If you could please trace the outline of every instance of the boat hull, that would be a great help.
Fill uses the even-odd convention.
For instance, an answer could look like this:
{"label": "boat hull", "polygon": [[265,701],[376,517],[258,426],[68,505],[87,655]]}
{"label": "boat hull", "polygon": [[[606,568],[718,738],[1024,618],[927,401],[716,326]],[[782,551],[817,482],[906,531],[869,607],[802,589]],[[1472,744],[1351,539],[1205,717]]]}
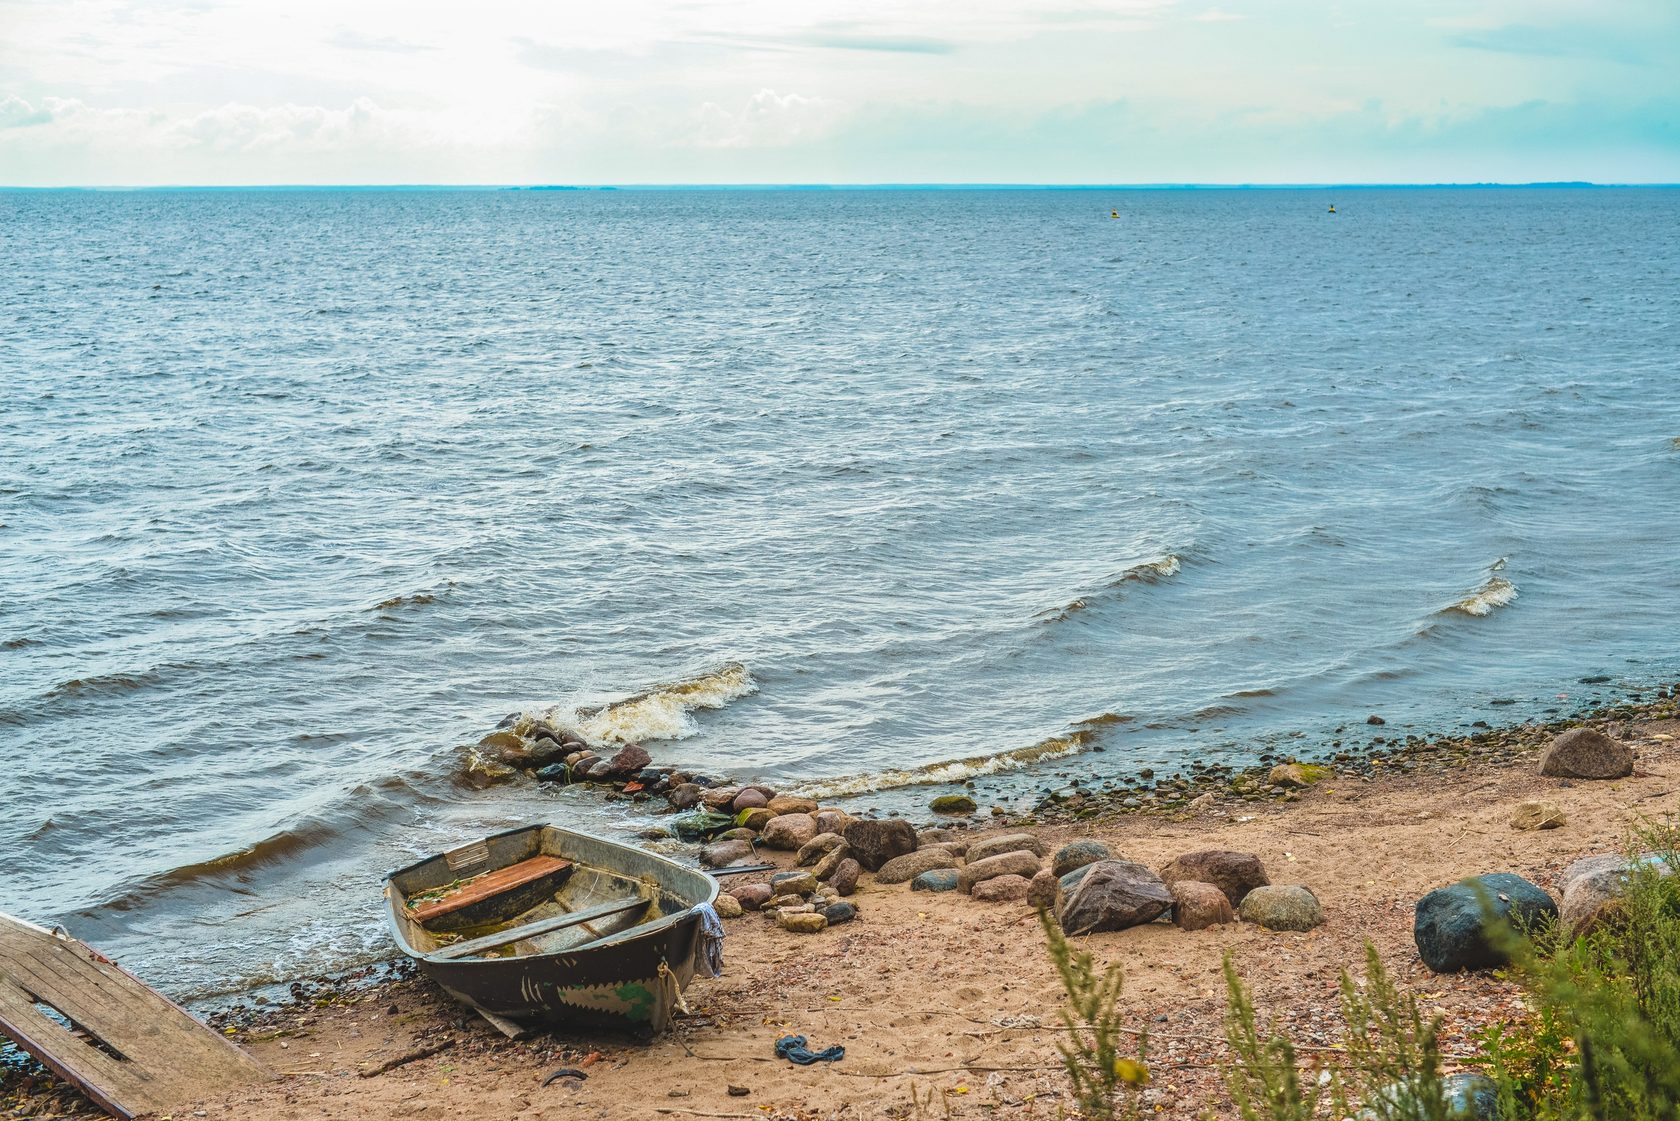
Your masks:
{"label": "boat hull", "polygon": [[[701,933],[700,906],[713,903],[717,882],[703,873],[642,850],[545,824],[502,833],[396,871],[386,877],[387,920],[399,949],[453,998],[496,1019],[523,1027],[615,1028],[641,1037],[666,1030],[693,975],[695,952]],[[656,918],[558,952],[527,952],[505,957],[446,958],[406,909],[408,897],[473,872],[517,862],[539,851],[577,861],[581,870],[568,882],[606,884],[595,889],[605,899],[620,885],[638,885],[649,895]]]}

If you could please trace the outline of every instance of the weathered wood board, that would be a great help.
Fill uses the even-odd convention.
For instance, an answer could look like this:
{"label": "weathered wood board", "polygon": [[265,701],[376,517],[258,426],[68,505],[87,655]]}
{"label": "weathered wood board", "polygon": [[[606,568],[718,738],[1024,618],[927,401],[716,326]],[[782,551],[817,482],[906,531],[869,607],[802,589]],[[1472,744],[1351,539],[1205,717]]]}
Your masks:
{"label": "weathered wood board", "polygon": [[106,1111],[125,1119],[148,1113],[166,1113],[190,1102],[273,1077],[263,1065],[85,944],[0,913],[0,1028],[25,1050],[78,1087]]}

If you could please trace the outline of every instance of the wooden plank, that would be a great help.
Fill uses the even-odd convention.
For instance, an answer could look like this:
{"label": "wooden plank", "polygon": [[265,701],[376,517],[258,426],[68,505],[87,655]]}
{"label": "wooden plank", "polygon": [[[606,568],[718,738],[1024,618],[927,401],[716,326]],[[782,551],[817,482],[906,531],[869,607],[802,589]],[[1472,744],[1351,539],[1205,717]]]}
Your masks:
{"label": "wooden plank", "polygon": [[584,925],[602,918],[646,908],[649,902],[644,898],[611,902],[580,912],[557,916],[447,946],[425,956],[430,960],[454,960],[475,955],[522,939],[535,937],[572,926]]}
{"label": "wooden plank", "polygon": [[[81,1089],[99,1106],[121,1118],[168,1111],[210,1095],[273,1077],[261,1064],[85,944],[0,913],[0,1028],[25,1050]],[[82,1035],[69,1029],[41,1005],[72,1022]]]}
{"label": "wooden plank", "polygon": [[464,881],[446,895],[408,907],[409,914],[422,923],[483,901],[571,867],[570,862],[554,856],[538,855],[507,867],[484,873]]}

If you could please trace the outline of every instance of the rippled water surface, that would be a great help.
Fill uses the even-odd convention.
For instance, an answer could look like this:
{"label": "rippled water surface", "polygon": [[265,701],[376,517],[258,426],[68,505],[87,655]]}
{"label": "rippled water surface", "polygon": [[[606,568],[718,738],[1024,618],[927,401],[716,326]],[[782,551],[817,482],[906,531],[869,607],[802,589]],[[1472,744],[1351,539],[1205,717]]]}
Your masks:
{"label": "rippled water surface", "polygon": [[1680,480],[1680,191],[1543,189],[1320,192],[0,192],[0,742],[2,909],[74,926],[183,996],[353,963],[385,952],[376,909],[378,873],[488,827],[541,816],[629,832],[639,810],[526,787],[471,793],[450,782],[458,751],[509,711],[650,696],[594,718],[592,736],[642,739],[658,757],[914,808],[928,792],[905,782],[970,777],[999,799],[1084,776],[1247,756],[1296,732],[1308,747],[1373,711],[1422,730],[1541,711],[1585,675],[1635,687],[1679,670],[1680,538],[1673,525]]}

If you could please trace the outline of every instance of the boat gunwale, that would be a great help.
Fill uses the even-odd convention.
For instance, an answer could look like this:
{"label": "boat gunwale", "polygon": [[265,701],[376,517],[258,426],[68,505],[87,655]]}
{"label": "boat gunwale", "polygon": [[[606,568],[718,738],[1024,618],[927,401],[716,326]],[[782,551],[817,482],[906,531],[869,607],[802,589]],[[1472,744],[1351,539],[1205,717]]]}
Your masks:
{"label": "boat gunwale", "polygon": [[385,875],[382,880],[386,924],[402,954],[417,962],[448,967],[501,966],[565,958],[612,948],[644,937],[662,934],[669,928],[693,917],[701,906],[713,904],[720,890],[717,881],[701,869],[689,867],[667,857],[602,837],[547,823],[535,823],[492,834],[466,844],[491,841],[535,830],[551,829],[566,835],[628,851],[681,872],[700,877],[710,885],[706,897],[682,909],[572,949],[489,958],[478,957],[440,958],[433,956],[440,951],[421,952],[408,940],[399,920],[397,892],[392,882],[394,878],[440,858],[450,850],[434,854]]}

